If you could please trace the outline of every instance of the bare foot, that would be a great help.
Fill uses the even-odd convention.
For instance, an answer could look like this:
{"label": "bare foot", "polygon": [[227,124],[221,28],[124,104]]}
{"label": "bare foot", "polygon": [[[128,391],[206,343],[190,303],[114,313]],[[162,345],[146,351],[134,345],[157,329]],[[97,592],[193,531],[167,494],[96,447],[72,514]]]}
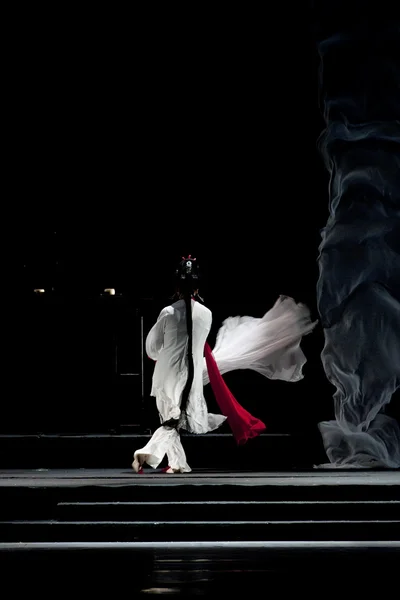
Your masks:
{"label": "bare foot", "polygon": [[135,457],[133,462],[132,465],[133,470],[137,473],[139,473],[141,470],[142,472],[142,464],[137,457]]}

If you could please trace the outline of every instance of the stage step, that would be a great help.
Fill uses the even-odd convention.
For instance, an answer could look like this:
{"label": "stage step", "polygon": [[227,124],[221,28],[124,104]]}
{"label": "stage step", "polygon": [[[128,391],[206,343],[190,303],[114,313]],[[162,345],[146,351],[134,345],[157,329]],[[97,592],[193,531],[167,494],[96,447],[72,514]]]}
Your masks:
{"label": "stage step", "polygon": [[372,520],[381,519],[385,521],[400,518],[400,501],[279,501],[208,501],[148,502],[62,502],[57,504],[56,514],[58,519],[66,521],[90,520],[103,521],[125,521],[136,517],[143,521],[183,521],[192,519],[208,521],[233,520],[243,518],[243,515],[251,515],[251,521],[262,521],[266,519],[275,521],[289,519],[322,521],[326,520]]}
{"label": "stage step", "polygon": [[138,475],[130,469],[108,470],[104,469],[94,470],[76,469],[72,470],[9,470],[0,472],[0,485],[3,519],[18,520],[22,519],[101,520],[132,520],[132,510],[142,507],[143,520],[152,519],[156,509],[161,518],[182,518],[199,520],[243,518],[243,510],[251,510],[252,519],[340,519],[351,520],[400,518],[400,472],[339,472],[325,471],[272,473],[224,472],[201,472],[183,475],[152,474]]}
{"label": "stage step", "polygon": [[[400,519],[400,485],[388,485],[380,482],[385,473],[371,473],[364,479],[361,474],[341,473],[339,477],[331,472],[290,473],[282,474],[219,473],[180,475],[137,475],[129,470],[109,471],[113,474],[106,478],[106,470],[92,471],[76,470],[72,471],[8,471],[8,476],[1,480],[1,510],[2,520],[60,519],[65,520],[119,520],[132,520],[132,511],[141,507],[141,521],[156,518],[155,510],[161,519],[187,519],[226,520],[243,517],[243,511],[250,510],[253,520],[274,519],[289,520],[308,519],[339,519],[352,520],[375,519]],[[370,484],[371,474],[374,478],[375,484]]]}
{"label": "stage step", "polygon": [[[390,520],[400,518],[400,500],[376,500],[372,501],[356,500],[293,500],[283,499],[279,501],[257,500],[235,500],[173,501],[134,501],[118,500],[91,502],[84,501],[60,502],[58,495],[33,493],[17,498],[18,494],[6,491],[2,496],[2,517],[9,519],[55,519],[65,521],[91,520],[100,521],[125,521],[139,515],[142,521],[167,520],[208,520],[215,521],[242,518],[244,513],[249,513],[253,521],[294,519],[299,520]],[[287,490],[283,490],[282,498],[287,497]]]}
{"label": "stage step", "polygon": [[131,541],[145,542],[158,541],[271,541],[299,541],[303,540],[314,541],[366,541],[370,540],[383,541],[400,540],[400,521],[384,520],[346,521],[342,520],[322,521],[242,521],[238,520],[226,521],[183,521],[161,521],[155,516],[155,522],[137,520],[130,521],[0,521],[1,538],[3,542],[44,542]]}

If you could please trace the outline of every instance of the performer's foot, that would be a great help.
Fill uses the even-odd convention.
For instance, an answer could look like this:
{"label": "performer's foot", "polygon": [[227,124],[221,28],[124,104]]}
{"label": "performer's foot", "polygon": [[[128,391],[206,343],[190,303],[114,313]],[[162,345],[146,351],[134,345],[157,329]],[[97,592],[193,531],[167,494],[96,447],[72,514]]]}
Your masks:
{"label": "performer's foot", "polygon": [[132,467],[135,472],[139,474],[143,474],[142,462],[141,464],[136,456],[132,464]]}
{"label": "performer's foot", "polygon": [[168,466],[164,468],[163,468],[161,472],[163,473],[170,474],[174,474],[181,473],[181,470],[179,469],[173,469],[172,467]]}
{"label": "performer's foot", "polygon": [[162,469],[162,473],[174,473],[174,471],[168,464],[168,466]]}

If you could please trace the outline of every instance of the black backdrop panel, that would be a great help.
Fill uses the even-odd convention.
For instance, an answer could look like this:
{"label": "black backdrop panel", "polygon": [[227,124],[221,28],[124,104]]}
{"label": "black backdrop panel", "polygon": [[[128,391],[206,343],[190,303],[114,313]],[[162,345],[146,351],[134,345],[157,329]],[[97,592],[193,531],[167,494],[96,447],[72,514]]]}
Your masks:
{"label": "black backdrop panel", "polygon": [[61,297],[45,294],[41,296],[30,295],[20,304],[13,323],[15,349],[12,362],[13,378],[13,399],[3,403],[3,415],[1,427],[2,431],[44,431],[71,432],[107,430],[127,422],[131,424],[140,423],[143,391],[142,368],[142,319],[139,308],[124,296],[70,297]]}

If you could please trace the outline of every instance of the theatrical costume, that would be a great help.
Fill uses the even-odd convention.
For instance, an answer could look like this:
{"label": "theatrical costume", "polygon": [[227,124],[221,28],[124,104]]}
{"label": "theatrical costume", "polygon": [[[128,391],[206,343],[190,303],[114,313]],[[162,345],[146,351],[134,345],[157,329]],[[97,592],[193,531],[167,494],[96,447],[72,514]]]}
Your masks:
{"label": "theatrical costume", "polygon": [[[174,472],[190,472],[179,434],[181,428],[196,434],[203,434],[216,429],[227,419],[238,444],[260,434],[265,428],[264,423],[251,415],[236,401],[222,378],[223,373],[240,369],[251,369],[271,379],[297,381],[303,377],[302,372],[306,359],[300,347],[302,336],[311,332],[315,325],[311,320],[308,308],[288,297],[281,296],[270,310],[261,319],[248,316],[226,318],[218,333],[213,351],[206,341],[211,327],[212,319],[211,311],[199,302],[191,299],[192,315],[192,350],[194,369],[193,379],[185,411],[181,413],[180,407],[182,394],[186,382],[188,370],[187,350],[188,338],[186,323],[186,305],[184,300],[180,300],[162,310],[157,321],[146,338],[146,351],[149,357],[156,361],[153,375],[151,395],[155,397],[162,424],[171,420],[180,420],[176,427],[160,426],[145,447],[135,451],[133,467],[138,472],[143,462],[156,469],[166,454],[169,465]],[[222,414],[209,414],[202,387],[210,383]]]}

